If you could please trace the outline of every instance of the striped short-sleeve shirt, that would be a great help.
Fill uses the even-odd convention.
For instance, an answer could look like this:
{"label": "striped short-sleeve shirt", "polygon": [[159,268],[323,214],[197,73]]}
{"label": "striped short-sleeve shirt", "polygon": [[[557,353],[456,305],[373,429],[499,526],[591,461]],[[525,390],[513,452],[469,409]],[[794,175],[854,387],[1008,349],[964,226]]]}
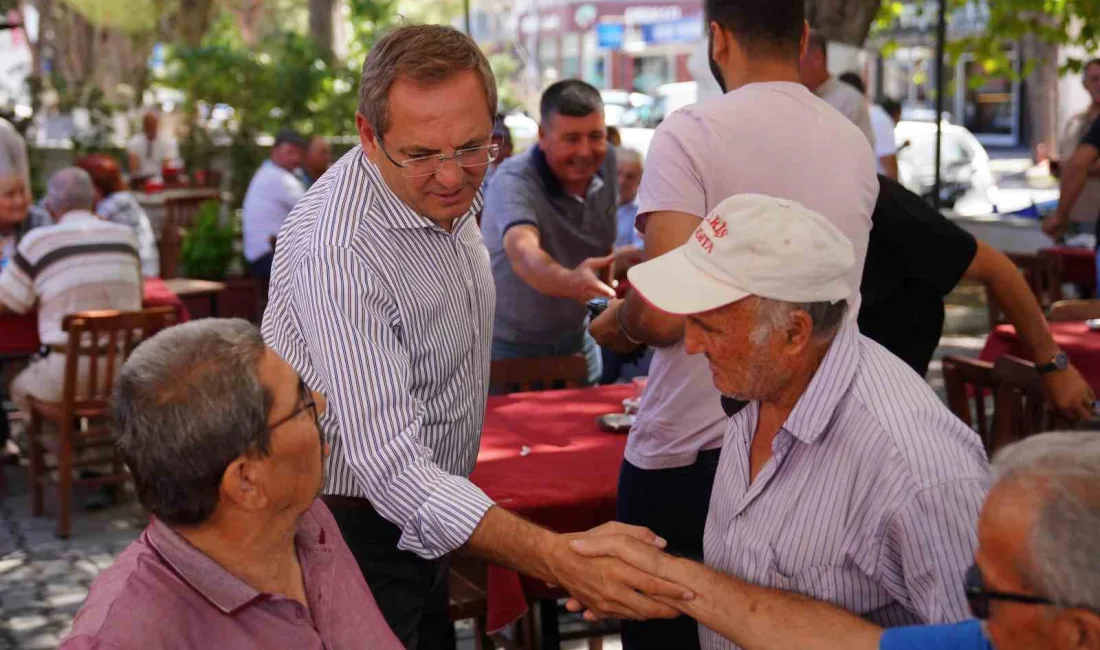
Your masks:
{"label": "striped short-sleeve shirt", "polygon": [[40,341],[46,344],[64,344],[68,338],[61,326],[65,315],[81,311],[114,309],[128,311],[141,309],[142,300],[142,280],[139,257],[133,232],[129,227],[104,221],[87,211],[73,211],[65,215],[54,225],[35,228],[20,240],[13,258],[0,273],[0,302],[16,313],[25,313],[37,306]]}
{"label": "striped short-sleeve shirt", "polygon": [[[834,603],[885,627],[963,621],[969,614],[961,581],[976,546],[976,523],[988,480],[988,461],[978,435],[953,416],[919,376],[881,346],[860,334],[855,323],[844,324],[808,387],[772,443],[773,456],[750,484],[749,454],[760,406],[753,402],[730,418],[713,490],[704,539],[705,564],[755,584],[787,590]],[[700,630],[704,649],[737,647],[704,627]]]}
{"label": "striped short-sleeve shirt", "polygon": [[464,544],[493,502],[467,479],[476,461],[486,403],[495,294],[488,254],[474,218],[481,206],[480,191],[469,210],[448,232],[408,207],[388,187],[377,169],[357,146],[337,162],[298,202],[279,233],[263,329],[265,341],[311,386],[327,396],[329,407],[321,423],[332,448],[326,467],[326,494],[368,498],[379,513],[403,531],[397,547],[428,558],[441,556]]}

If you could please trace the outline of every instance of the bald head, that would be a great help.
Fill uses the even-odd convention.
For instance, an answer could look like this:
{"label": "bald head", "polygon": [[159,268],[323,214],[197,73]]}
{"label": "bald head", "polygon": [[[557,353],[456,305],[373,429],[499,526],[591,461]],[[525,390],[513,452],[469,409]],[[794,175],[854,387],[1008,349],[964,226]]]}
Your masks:
{"label": "bald head", "polygon": [[60,217],[70,212],[79,210],[92,211],[95,206],[95,189],[90,175],[85,171],[77,167],[68,167],[57,172],[49,179],[47,194],[45,201],[47,207],[55,217]]}

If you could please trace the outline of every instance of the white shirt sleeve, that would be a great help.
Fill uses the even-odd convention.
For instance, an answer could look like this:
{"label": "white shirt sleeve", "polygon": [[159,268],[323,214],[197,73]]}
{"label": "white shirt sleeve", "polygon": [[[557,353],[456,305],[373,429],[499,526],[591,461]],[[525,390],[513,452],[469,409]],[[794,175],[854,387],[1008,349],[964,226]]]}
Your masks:
{"label": "white shirt sleeve", "polygon": [[876,105],[870,109],[870,117],[874,138],[874,148],[876,157],[881,158],[898,154],[895,135],[895,126],[893,121],[883,108]]}

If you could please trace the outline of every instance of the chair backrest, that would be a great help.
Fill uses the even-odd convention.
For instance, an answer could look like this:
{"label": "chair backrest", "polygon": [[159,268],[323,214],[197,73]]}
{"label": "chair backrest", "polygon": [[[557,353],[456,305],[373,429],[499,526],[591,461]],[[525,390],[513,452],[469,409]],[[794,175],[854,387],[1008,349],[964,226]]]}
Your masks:
{"label": "chair backrest", "polygon": [[221,194],[218,190],[195,191],[187,196],[165,198],[165,218],[158,247],[160,262],[160,276],[165,279],[178,277],[180,248],[186,230],[194,225],[195,218],[203,204],[211,200],[220,202]]}
{"label": "chair backrest", "polygon": [[1050,306],[1048,317],[1049,322],[1067,322],[1082,321],[1100,318],[1100,299],[1080,299],[1078,300],[1061,300]]}
{"label": "chair backrest", "polygon": [[942,369],[948,406],[957,417],[977,432],[987,447],[992,439],[994,418],[990,412],[994,404],[994,397],[997,385],[993,376],[994,364],[967,357],[947,356],[942,361]]}
{"label": "chair backrest", "polygon": [[77,417],[100,413],[105,409],[112,393],[115,376],[131,352],[142,340],[176,323],[176,312],[173,307],[165,306],[130,312],[114,311],[89,311],[66,315],[61,326],[69,335],[66,353],[66,363],[63,394],[63,406],[65,412]]}
{"label": "chair backrest", "polygon": [[588,374],[587,364],[584,357],[580,355],[501,360],[492,362],[490,374],[490,388],[496,394],[565,388],[575,388],[583,386],[587,380]]}
{"label": "chair backrest", "polygon": [[995,416],[993,436],[987,451],[991,455],[1004,446],[1035,434],[1060,428],[1067,422],[1048,406],[1041,376],[1033,363],[1005,354],[994,363],[993,376],[996,383]]}
{"label": "chair backrest", "polygon": [[[1036,254],[1028,254],[1010,253],[1006,254],[1020,270],[1025,280],[1043,309],[1047,309],[1062,298],[1062,261],[1060,257],[1048,253],[1040,252]],[[990,329],[1004,323],[1006,319],[1003,312],[992,295],[987,293],[987,300],[989,308]]]}

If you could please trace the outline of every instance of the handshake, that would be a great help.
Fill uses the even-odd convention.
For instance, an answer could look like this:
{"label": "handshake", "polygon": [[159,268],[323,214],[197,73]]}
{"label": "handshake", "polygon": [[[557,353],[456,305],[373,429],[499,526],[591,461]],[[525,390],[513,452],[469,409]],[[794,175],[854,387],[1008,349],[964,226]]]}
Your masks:
{"label": "handshake", "polygon": [[677,617],[695,597],[693,590],[683,584],[692,578],[691,562],[673,557],[663,552],[667,542],[645,528],[612,522],[582,533],[556,536],[546,560],[549,574],[553,577],[552,583],[568,591],[572,597],[567,604],[568,610],[576,612],[585,610],[585,618],[591,621],[609,617],[639,620]]}

